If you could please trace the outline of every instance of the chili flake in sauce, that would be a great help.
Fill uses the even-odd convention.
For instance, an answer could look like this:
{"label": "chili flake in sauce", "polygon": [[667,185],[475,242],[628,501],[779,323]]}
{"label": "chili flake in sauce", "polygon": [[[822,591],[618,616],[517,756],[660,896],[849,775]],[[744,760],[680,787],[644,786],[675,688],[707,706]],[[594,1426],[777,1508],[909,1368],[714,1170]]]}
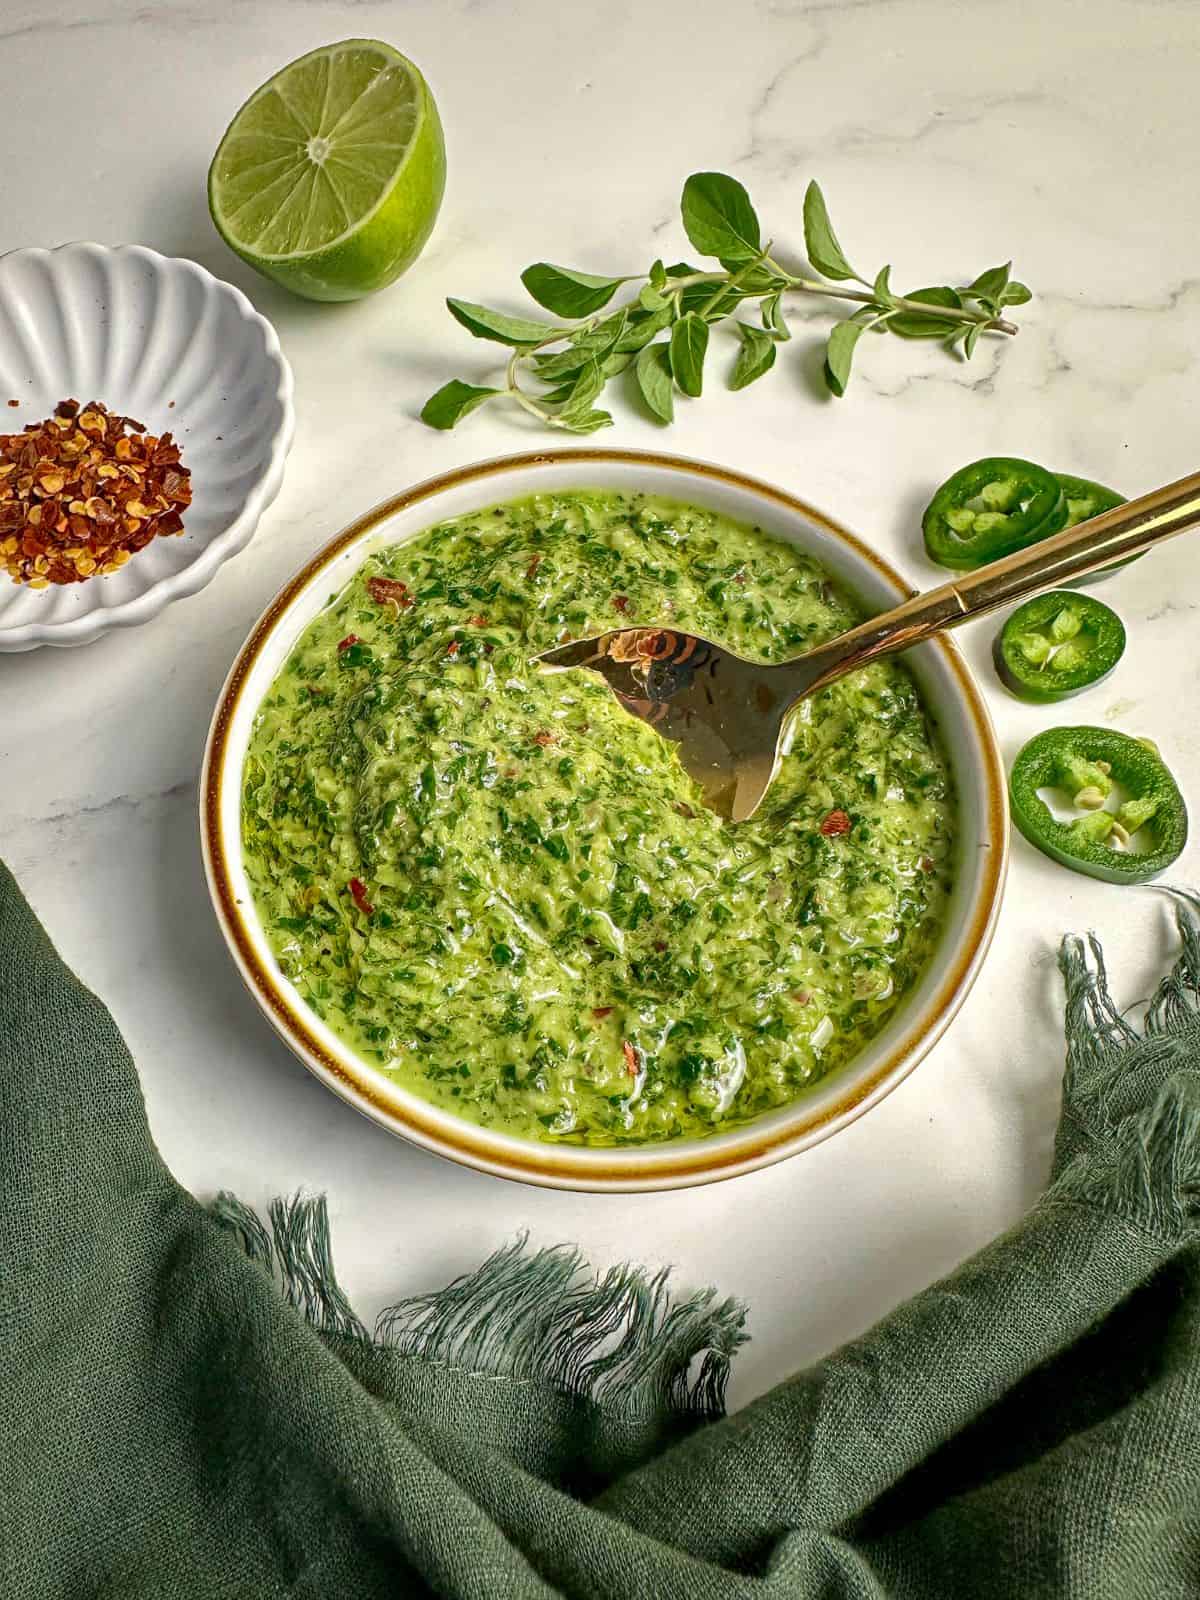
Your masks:
{"label": "chili flake in sauce", "polygon": [[140,422],[110,412],[95,399],[83,407],[71,399],[60,402],[51,418],[27,425],[20,434],[0,435],[0,562],[13,580],[41,590],[52,584],[68,584],[115,572],[156,537],[183,533],[183,512],[192,500],[190,474],[170,433],[151,436]]}

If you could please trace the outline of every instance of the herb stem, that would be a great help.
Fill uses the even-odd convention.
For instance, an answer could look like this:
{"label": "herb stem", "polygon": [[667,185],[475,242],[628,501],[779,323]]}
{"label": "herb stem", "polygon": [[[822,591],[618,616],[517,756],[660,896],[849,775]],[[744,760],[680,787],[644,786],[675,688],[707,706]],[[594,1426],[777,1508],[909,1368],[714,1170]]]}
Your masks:
{"label": "herb stem", "polygon": [[[941,320],[978,324],[990,330],[1013,336],[1019,331],[1016,325],[1004,318],[992,317],[986,313],[966,307],[941,306],[897,296],[891,309]],[[787,275],[787,289],[851,301],[866,305],[878,304],[877,298],[872,292],[839,287],[817,280]]]}
{"label": "herb stem", "polygon": [[[675,298],[686,288],[701,283],[714,283],[726,288],[735,288],[750,266],[764,265],[782,280],[777,287],[789,291],[846,300],[866,305],[878,304],[877,297],[868,289],[853,289],[789,273],[765,253],[734,275],[723,272],[699,272],[673,280],[666,294]],[[936,316],[945,320],[976,324],[1005,335],[1014,336],[1020,331],[1014,323],[968,307],[939,307],[897,296],[891,309],[924,316]],[[719,297],[719,293],[698,310],[702,316]]]}
{"label": "herb stem", "polygon": [[525,409],[544,423],[557,424],[553,414],[521,388],[518,375],[520,362],[534,349],[538,349],[547,344],[558,342],[560,335],[553,339],[542,340],[540,345],[527,348],[514,348],[507,366],[507,393]]}
{"label": "herb stem", "polygon": [[765,248],[736,272],[731,275],[726,274],[724,283],[697,309],[697,314],[702,317],[719,302],[724,294],[732,290],[736,290],[746,275],[764,263],[768,258]]}
{"label": "herb stem", "polygon": [[683,289],[699,283],[714,282],[725,283],[730,275],[724,271],[714,271],[712,272],[698,272],[672,279],[669,286],[664,292],[667,297],[674,296]]}

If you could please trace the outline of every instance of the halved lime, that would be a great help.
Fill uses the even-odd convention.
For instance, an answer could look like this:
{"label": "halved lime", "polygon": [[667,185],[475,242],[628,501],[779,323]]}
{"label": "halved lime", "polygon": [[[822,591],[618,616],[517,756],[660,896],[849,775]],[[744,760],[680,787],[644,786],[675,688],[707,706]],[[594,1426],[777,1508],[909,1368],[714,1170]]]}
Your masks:
{"label": "halved lime", "polygon": [[415,259],[431,233],[445,188],[445,152],[442,128],[433,96],[417,67],[392,47],[375,40],[354,39],[317,49],[291,63],[257,90],[232,120],[213,158],[208,181],[210,212],[221,237],[250,265],[300,295],[319,300],[353,300],[392,283]]}

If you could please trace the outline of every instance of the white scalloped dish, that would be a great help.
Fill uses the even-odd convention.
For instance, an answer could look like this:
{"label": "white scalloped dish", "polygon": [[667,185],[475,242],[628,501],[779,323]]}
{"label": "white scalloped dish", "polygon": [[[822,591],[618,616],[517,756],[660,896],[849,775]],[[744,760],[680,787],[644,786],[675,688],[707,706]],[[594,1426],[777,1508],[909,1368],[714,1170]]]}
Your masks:
{"label": "white scalloped dish", "polygon": [[0,257],[0,433],[14,433],[49,416],[60,399],[100,400],[113,411],[136,418],[155,434],[173,432],[192,475],[193,502],[185,514],[183,535],[156,538],[115,574],[39,591],[14,583],[0,570],[0,652],[86,644],[113,628],[137,625],[153,618],[171,601],[196,593],[210,581],[221,564],[247,545],[263,512],[278,493],[294,425],[291,373],[274,330],[242,293],[189,260],[164,257],[146,247],[74,243],[51,249],[20,249]]}

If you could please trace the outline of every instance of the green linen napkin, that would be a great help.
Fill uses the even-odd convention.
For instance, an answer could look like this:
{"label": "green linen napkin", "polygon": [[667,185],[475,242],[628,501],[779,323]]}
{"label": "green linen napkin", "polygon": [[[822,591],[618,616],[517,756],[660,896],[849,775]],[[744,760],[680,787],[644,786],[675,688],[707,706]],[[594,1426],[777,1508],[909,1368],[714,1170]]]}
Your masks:
{"label": "green linen napkin", "polygon": [[370,1335],[336,1286],[320,1202],[276,1203],[269,1230],[229,1196],[205,1208],[173,1182],[149,1136],[134,1066],[106,1010],[63,966],[11,878],[0,866],[0,1595],[17,1600],[208,1596],[699,1597],[1111,1597],[1196,1598],[1200,1587],[1200,932],[1192,902],[1180,900],[1181,955],[1137,1031],[1112,1008],[1096,947],[1065,946],[1069,1055],[1052,1182],[1032,1213],[1010,1233],[857,1340],[729,1418],[719,1418],[728,1363],[742,1337],[742,1309],[709,1293],[676,1301],[663,1281],[628,1268],[590,1279],[573,1251],[509,1248],[443,1291],[393,1308]]}

